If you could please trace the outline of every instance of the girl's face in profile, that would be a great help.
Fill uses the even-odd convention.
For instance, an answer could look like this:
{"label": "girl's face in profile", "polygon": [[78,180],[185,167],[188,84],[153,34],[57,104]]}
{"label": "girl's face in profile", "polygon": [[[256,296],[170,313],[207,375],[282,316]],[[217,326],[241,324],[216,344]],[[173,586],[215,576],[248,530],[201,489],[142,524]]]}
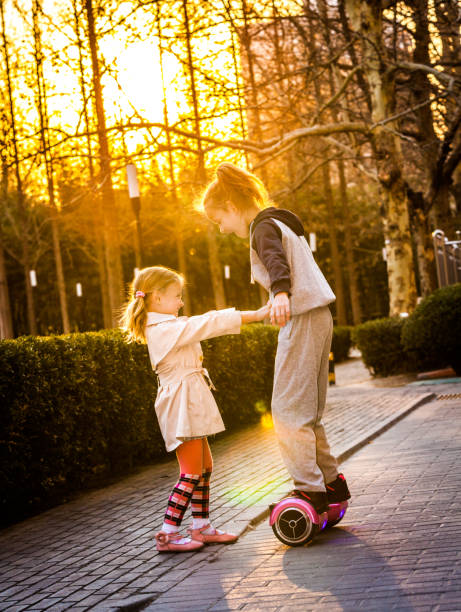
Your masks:
{"label": "girl's face in profile", "polygon": [[180,309],[184,304],[182,297],[182,285],[178,282],[173,282],[163,291],[154,291],[151,297],[151,301],[148,309],[163,314],[170,314],[177,317]]}
{"label": "girl's face in profile", "polygon": [[226,234],[235,233],[238,237],[245,238],[248,236],[248,225],[245,219],[239,210],[231,203],[227,202],[224,208],[213,208],[206,211],[208,218],[214,223],[218,224],[221,232]]}

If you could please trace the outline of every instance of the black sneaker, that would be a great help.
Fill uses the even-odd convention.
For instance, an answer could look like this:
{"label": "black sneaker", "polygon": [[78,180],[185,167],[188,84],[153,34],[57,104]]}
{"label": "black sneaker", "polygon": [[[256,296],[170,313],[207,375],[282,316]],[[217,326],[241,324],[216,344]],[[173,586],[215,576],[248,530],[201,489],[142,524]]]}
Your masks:
{"label": "black sneaker", "polygon": [[312,505],[318,514],[328,511],[328,498],[326,493],[317,491],[313,492],[308,492],[295,489],[290,495],[302,499],[304,499]]}
{"label": "black sneaker", "polygon": [[344,475],[340,473],[334,481],[326,485],[327,496],[329,504],[338,503],[345,501],[351,497]]}

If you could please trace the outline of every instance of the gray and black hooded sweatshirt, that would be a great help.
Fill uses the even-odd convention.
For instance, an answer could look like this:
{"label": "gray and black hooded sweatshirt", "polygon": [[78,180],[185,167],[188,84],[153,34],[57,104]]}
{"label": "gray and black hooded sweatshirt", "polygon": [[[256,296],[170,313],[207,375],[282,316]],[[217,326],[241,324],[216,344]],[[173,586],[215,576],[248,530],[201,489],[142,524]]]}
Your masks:
{"label": "gray and black hooded sweatshirt", "polygon": [[252,279],[262,285],[270,294],[272,299],[279,292],[287,292],[290,297],[291,314],[298,315],[318,307],[327,305],[337,299],[315,261],[305,237],[302,222],[295,214],[288,210],[271,207],[261,211],[250,224],[250,256]]}

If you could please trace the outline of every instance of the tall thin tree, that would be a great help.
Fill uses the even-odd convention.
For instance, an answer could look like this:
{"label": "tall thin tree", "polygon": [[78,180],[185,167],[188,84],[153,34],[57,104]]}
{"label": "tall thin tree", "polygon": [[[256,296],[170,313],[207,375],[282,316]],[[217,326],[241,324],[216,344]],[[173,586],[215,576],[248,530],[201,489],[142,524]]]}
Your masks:
{"label": "tall thin tree", "polygon": [[104,327],[109,328],[112,324],[111,306],[109,296],[107,289],[108,284],[105,257],[104,239],[105,237],[103,215],[99,201],[101,194],[97,189],[97,185],[93,147],[91,136],[92,131],[88,106],[88,101],[91,97],[90,93],[87,89],[85,64],[84,60],[85,56],[84,42],[80,33],[82,28],[81,17],[81,10],[78,5],[78,0],[72,0],[74,30],[78,49],[78,74],[86,139],[87,159],[89,178],[89,190],[96,201],[95,219],[96,223],[95,251],[98,270]]}
{"label": "tall thin tree", "polygon": [[[0,228],[0,339],[13,338],[13,328],[7,276],[3,243],[3,236],[2,228]],[[7,145],[7,125],[5,113],[2,113],[0,117],[0,150],[1,166],[0,189],[0,202],[6,203],[8,196],[8,168]]]}
{"label": "tall thin tree", "polygon": [[[336,313],[338,325],[347,325],[347,318],[346,299],[345,292],[337,230],[337,221],[334,208],[334,197],[331,182],[331,175],[329,163],[324,163],[321,168],[322,175],[324,199],[326,206],[328,219],[329,246],[331,253],[332,265],[335,284],[336,302]],[[319,65],[316,46],[317,42],[316,30],[309,7],[309,2],[306,2],[306,17],[308,20],[308,25],[309,33],[308,37],[310,49],[310,65]],[[323,106],[324,101],[319,79],[314,79],[315,98],[318,110]],[[323,155],[328,156],[327,149],[324,148]]]}
{"label": "tall thin tree", "polygon": [[100,165],[99,184],[101,192],[101,202],[103,222],[105,261],[112,326],[118,325],[119,310],[123,300],[123,280],[119,241],[118,236],[119,232],[116,203],[113,189],[110,152],[107,131],[100,72],[100,63],[98,55],[98,45],[96,33],[94,12],[92,0],[85,0],[85,5],[87,21],[87,31],[91,57],[93,92],[97,121],[97,130],[99,146],[99,161]]}
{"label": "tall thin tree", "polygon": [[52,234],[53,247],[62,322],[64,333],[70,333],[70,328],[63,264],[61,250],[59,224],[59,212],[55,195],[53,159],[50,152],[50,141],[46,81],[44,75],[44,56],[41,37],[39,18],[42,9],[39,0],[34,0],[32,12],[33,35],[34,41],[34,53],[36,80],[36,101],[40,124],[40,133],[41,151],[44,161],[46,176]]}
{"label": "tall thin tree", "polygon": [[2,44],[5,64],[5,68],[8,102],[10,118],[10,127],[11,141],[13,152],[13,159],[16,181],[16,191],[19,219],[21,227],[21,242],[22,252],[21,263],[23,267],[24,278],[26,293],[27,317],[29,330],[30,334],[37,335],[37,325],[35,313],[34,298],[30,275],[31,267],[30,248],[28,236],[25,196],[24,192],[19,158],[16,119],[8,43],[6,32],[4,8],[4,1],[0,0],[0,11],[2,34]]}
{"label": "tall thin tree", "polygon": [[[203,188],[206,182],[205,155],[201,135],[199,101],[195,73],[195,69],[192,51],[192,31],[190,25],[188,6],[188,0],[183,0],[182,3],[184,23],[184,31],[187,53],[187,65],[193,109],[194,130],[197,144],[197,181],[199,188]],[[222,269],[219,257],[217,241],[214,228],[209,223],[207,231],[207,239],[209,262],[210,270],[215,302],[217,308],[224,308],[226,304],[225,297]]]}
{"label": "tall thin tree", "polygon": [[[346,165],[341,155],[336,162],[339,178],[339,188],[340,198],[344,228],[344,244],[349,286],[350,298],[354,325],[358,325],[361,321],[361,310],[356,267],[354,259],[353,242],[351,226],[349,200],[347,190],[346,169]],[[322,29],[326,46],[330,53],[336,53],[338,52],[332,39],[328,11],[328,6],[326,0],[319,0],[318,4],[322,25]],[[329,94],[331,100],[337,94],[340,87],[340,80],[339,71],[336,64],[330,64],[328,67]],[[335,105],[330,105],[330,111],[333,122],[337,123],[342,120],[347,121],[349,118],[345,112],[337,111]]]}
{"label": "tall thin tree", "polygon": [[388,281],[390,298],[390,316],[396,316],[403,312],[412,312],[416,303],[416,286],[410,226],[408,193],[402,173],[403,161],[400,141],[396,124],[391,120],[395,106],[394,94],[395,74],[391,71],[385,69],[385,59],[383,15],[384,8],[382,2],[369,3],[365,0],[346,0],[346,9],[352,28],[362,40],[362,51],[364,71],[368,82],[371,100],[371,119],[374,125],[373,138],[377,159],[376,159],[378,174],[384,197],[385,220],[384,231],[386,242]]}
{"label": "tall thin tree", "polygon": [[[156,20],[160,68],[162,87],[162,95],[163,113],[167,142],[168,164],[168,171],[170,182],[170,187],[175,215],[175,229],[176,247],[179,271],[187,278],[187,265],[184,242],[184,215],[177,214],[180,205],[178,197],[177,187],[175,173],[175,168],[169,118],[167,95],[164,70],[164,56],[160,6],[156,4]],[[187,283],[185,283],[183,290],[183,298],[184,304],[183,311],[186,316],[191,315],[191,308],[190,297]]]}

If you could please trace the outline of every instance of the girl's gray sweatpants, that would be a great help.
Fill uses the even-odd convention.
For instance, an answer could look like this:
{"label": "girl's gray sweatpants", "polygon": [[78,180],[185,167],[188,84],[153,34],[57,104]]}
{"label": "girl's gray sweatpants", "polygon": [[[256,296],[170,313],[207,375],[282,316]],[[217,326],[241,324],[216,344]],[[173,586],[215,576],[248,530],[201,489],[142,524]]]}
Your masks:
{"label": "girl's gray sweatpants", "polygon": [[336,479],[338,472],[338,465],[336,460],[331,454],[322,422],[328,383],[329,356],[333,327],[332,317],[329,308],[325,306],[292,317],[288,323],[280,329],[275,364],[274,381],[272,401],[272,415],[282,456],[288,471],[293,479],[295,488],[305,491],[325,491],[325,484]]}

